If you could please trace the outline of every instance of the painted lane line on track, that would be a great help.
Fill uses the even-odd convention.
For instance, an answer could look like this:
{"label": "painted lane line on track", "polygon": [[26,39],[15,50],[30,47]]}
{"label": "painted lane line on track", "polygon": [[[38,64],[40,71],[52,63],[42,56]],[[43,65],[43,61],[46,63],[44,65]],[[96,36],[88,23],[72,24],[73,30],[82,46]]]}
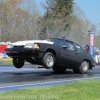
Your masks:
{"label": "painted lane line on track", "polygon": [[21,88],[23,88],[35,86],[49,86],[61,84],[72,82],[82,80],[96,79],[100,79],[100,77],[92,77],[90,78],[84,78],[78,79],[64,80],[59,81],[47,82],[40,83],[30,84],[18,85],[10,86],[0,87],[0,91],[2,91],[15,90]]}

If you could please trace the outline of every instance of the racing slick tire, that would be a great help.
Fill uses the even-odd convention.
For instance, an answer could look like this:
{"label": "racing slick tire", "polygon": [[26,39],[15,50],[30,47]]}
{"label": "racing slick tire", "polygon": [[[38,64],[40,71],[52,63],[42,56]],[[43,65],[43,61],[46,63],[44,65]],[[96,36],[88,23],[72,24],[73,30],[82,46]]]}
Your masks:
{"label": "racing slick tire", "polygon": [[89,66],[89,62],[87,61],[83,61],[76,71],[74,69],[74,72],[77,72],[81,74],[86,74],[88,72]]}

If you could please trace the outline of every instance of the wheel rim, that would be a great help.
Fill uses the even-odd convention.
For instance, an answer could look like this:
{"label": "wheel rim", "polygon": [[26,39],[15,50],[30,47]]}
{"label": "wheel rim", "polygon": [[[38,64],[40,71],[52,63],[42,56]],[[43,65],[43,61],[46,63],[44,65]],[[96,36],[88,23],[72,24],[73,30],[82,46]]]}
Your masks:
{"label": "wheel rim", "polygon": [[82,63],[83,65],[82,69],[85,71],[89,70],[88,69],[88,63],[85,61]]}
{"label": "wheel rim", "polygon": [[46,58],[46,62],[47,66],[52,67],[54,63],[54,59],[53,59],[52,55],[48,55]]}

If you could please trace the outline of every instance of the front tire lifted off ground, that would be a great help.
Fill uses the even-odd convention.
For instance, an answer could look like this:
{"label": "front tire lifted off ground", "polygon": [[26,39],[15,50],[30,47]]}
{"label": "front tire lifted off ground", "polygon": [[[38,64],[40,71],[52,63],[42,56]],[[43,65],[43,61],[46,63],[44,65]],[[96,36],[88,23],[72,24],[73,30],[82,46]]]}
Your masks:
{"label": "front tire lifted off ground", "polygon": [[13,65],[17,68],[22,68],[24,64],[24,59],[18,58],[13,58]]}

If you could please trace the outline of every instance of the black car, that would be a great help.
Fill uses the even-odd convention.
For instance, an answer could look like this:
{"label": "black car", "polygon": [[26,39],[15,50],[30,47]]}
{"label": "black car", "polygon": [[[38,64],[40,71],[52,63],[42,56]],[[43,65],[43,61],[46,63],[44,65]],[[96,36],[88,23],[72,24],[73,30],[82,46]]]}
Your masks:
{"label": "black car", "polygon": [[14,43],[8,44],[8,45],[5,51],[8,56],[12,58],[13,58],[13,64],[16,68],[20,68],[24,66],[25,61],[30,63],[33,64],[43,65],[46,69],[48,69],[52,68],[54,71],[55,72],[61,73],[66,71],[67,67],[69,69],[74,69],[72,70],[76,73],[80,73],[82,74],[87,73],[88,69],[92,69],[94,60],[93,60],[92,56],[85,51],[81,46],[71,41],[63,39],[51,38],[50,39],[44,40],[37,40],[19,41]]}

